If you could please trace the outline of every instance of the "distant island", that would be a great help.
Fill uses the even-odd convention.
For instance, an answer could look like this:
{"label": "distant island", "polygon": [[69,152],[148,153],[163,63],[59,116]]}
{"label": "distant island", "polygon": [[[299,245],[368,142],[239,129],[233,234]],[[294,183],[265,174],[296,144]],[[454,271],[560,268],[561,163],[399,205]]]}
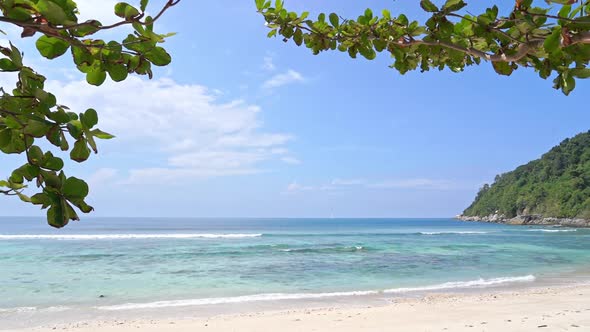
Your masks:
{"label": "distant island", "polygon": [[558,225],[580,227],[590,227],[590,131],[565,140],[538,159],[521,166],[510,172],[496,176],[494,183],[490,185],[486,184],[481,188],[474,201],[461,215],[457,216],[459,220],[521,224]]}

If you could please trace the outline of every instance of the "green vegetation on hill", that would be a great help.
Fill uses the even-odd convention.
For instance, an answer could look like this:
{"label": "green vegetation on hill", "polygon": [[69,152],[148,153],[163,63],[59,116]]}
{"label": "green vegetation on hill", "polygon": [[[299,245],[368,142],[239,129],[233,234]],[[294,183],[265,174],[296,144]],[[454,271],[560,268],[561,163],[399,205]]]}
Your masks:
{"label": "green vegetation on hill", "polygon": [[464,212],[463,216],[486,216],[497,213],[510,218],[520,215],[542,215],[543,217],[578,218],[590,219],[590,131],[565,140],[545,154],[541,158],[520,166],[511,172],[496,176],[495,181],[491,186],[487,184],[482,187],[474,201]]}

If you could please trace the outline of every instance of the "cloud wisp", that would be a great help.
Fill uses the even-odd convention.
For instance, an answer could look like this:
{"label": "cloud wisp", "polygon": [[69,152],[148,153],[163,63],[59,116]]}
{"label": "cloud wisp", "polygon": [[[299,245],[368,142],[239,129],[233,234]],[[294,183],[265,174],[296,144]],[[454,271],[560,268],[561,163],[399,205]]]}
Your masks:
{"label": "cloud wisp", "polygon": [[305,81],[304,75],[294,70],[290,69],[283,73],[276,74],[267,80],[261,85],[264,90],[272,90],[284,86],[295,83],[300,83]]}
{"label": "cloud wisp", "polygon": [[458,190],[473,187],[450,180],[419,178],[411,178],[390,180],[372,181],[360,178],[350,179],[338,179],[338,178],[324,184],[318,185],[301,185],[297,182],[293,182],[288,185],[286,189],[286,193],[295,193],[305,191],[342,191],[350,189],[379,190],[393,190],[397,189],[412,190],[437,190],[441,191]]}
{"label": "cloud wisp", "polygon": [[294,137],[286,133],[266,132],[260,119],[261,107],[239,100],[222,101],[223,96],[203,86],[191,84],[180,84],[165,78],[148,81],[137,77],[131,77],[120,83],[107,82],[101,87],[90,87],[83,81],[64,82],[52,81],[48,84],[49,91],[60,91],[60,102],[77,112],[82,111],[91,106],[97,109],[100,120],[99,127],[118,136],[118,151],[135,157],[130,169],[129,183],[145,183],[156,176],[170,181],[190,178],[250,174],[264,171],[262,164],[268,161],[291,163],[294,159],[285,145]]}

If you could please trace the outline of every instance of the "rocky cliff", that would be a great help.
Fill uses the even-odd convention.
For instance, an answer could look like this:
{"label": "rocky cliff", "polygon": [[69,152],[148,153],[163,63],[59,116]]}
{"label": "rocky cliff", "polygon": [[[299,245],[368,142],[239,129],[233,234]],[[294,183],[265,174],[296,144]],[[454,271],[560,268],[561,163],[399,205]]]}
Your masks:
{"label": "rocky cliff", "polygon": [[493,214],[486,216],[468,216],[460,215],[456,216],[456,219],[469,222],[480,222],[501,223],[513,225],[549,225],[569,227],[590,227],[590,220],[577,218],[566,218],[544,217],[540,215],[522,215],[510,218],[508,218],[504,215]]}

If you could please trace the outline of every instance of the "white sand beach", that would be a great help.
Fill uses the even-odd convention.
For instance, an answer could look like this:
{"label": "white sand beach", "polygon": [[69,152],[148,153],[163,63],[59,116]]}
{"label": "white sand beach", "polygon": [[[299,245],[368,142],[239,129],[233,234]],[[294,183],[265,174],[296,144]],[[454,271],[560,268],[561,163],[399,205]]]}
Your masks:
{"label": "white sand beach", "polygon": [[233,331],[248,332],[279,331],[283,332],[316,331],[362,332],[377,331],[538,331],[590,331],[590,285],[571,286],[505,291],[487,291],[483,289],[481,293],[459,294],[431,294],[419,299],[399,299],[386,306],[347,308],[333,307],[262,312],[233,315],[225,315],[201,318],[143,320],[89,321],[19,330],[11,330],[17,332],[33,331],[44,332],[48,331],[111,332],[124,332],[137,331],[158,332],[167,331],[182,332],[207,331],[228,332]]}

